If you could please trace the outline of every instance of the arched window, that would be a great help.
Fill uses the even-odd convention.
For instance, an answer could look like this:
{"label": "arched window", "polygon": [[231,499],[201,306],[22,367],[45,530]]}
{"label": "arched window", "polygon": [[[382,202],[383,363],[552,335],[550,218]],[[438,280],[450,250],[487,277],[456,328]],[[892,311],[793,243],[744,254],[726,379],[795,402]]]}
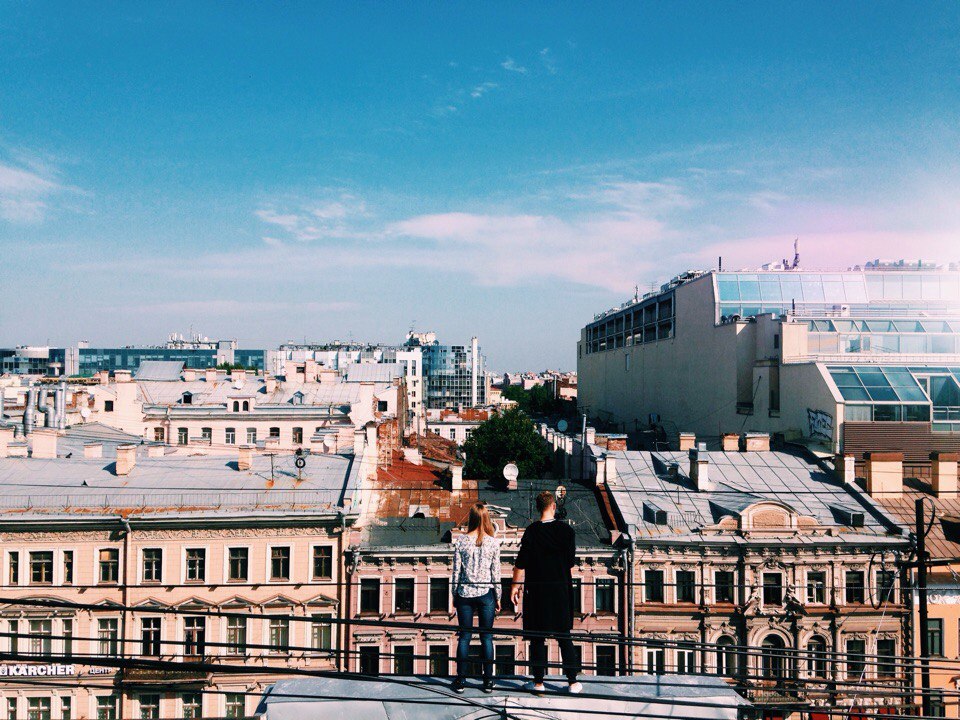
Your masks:
{"label": "arched window", "polygon": [[244,412],[249,411],[249,401],[243,401],[242,405],[242,409]]}
{"label": "arched window", "polygon": [[239,412],[240,408],[240,402],[235,400],[233,403],[233,411],[235,412]]}
{"label": "arched window", "polygon": [[721,636],[716,643],[716,659],[717,675],[732,677],[737,673],[735,642],[733,638],[729,636]]}
{"label": "arched window", "polygon": [[827,647],[826,642],[823,638],[816,636],[809,640],[806,647],[807,655],[807,667],[809,676],[815,678],[827,678],[828,666],[826,651]]}
{"label": "arched window", "polygon": [[765,680],[781,680],[787,676],[787,668],[786,647],[783,639],[776,635],[768,635],[761,644],[761,677]]}

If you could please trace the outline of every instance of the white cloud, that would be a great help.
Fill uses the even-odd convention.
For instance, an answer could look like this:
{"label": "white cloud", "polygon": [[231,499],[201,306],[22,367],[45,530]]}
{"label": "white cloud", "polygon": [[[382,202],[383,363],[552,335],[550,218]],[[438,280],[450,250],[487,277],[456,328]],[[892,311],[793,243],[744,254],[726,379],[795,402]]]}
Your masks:
{"label": "white cloud", "polygon": [[64,189],[50,174],[41,174],[41,170],[30,170],[0,162],[0,219],[13,223],[23,224],[40,222],[47,212],[49,199]]}
{"label": "white cloud", "polygon": [[512,57],[507,57],[501,64],[501,66],[504,70],[521,74],[525,74],[529,71],[527,68],[518,64]]}
{"label": "white cloud", "polygon": [[499,84],[492,82],[484,82],[474,87],[470,94],[472,98],[479,98],[491,90],[497,88]]}
{"label": "white cloud", "polygon": [[557,66],[549,47],[545,47],[539,51],[539,57],[542,64],[549,74],[557,74]]}

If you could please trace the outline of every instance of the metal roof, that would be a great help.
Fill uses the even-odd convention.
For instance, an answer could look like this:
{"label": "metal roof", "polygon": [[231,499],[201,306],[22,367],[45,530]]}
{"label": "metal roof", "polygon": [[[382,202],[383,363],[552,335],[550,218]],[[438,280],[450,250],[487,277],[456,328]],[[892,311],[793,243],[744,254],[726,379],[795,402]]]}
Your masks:
{"label": "metal roof", "polygon": [[304,718],[349,718],[353,720],[463,720],[487,716],[528,715],[574,720],[588,714],[598,717],[617,716],[625,719],[673,716],[694,719],[733,720],[738,717],[738,708],[750,706],[748,702],[718,677],[677,675],[627,677],[582,676],[583,695],[572,695],[563,691],[567,681],[554,675],[546,679],[547,693],[539,697],[523,689],[524,678],[498,678],[494,692],[488,696],[470,684],[463,696],[453,696],[447,683],[433,677],[392,677],[361,679],[321,678],[281,680],[267,690],[257,710],[265,720],[300,720]]}
{"label": "metal roof", "polygon": [[[617,483],[610,486],[610,493],[625,522],[637,526],[638,539],[655,536],[701,543],[711,541],[711,536],[701,536],[698,530],[714,525],[724,516],[736,517],[749,506],[759,502],[779,502],[802,516],[812,517],[819,525],[834,529],[830,535],[819,534],[816,539],[820,543],[858,542],[904,544],[905,537],[890,529],[898,524],[873,500],[857,488],[845,485],[826,469],[793,452],[714,452],[700,451],[699,456],[709,462],[709,478],[715,485],[714,491],[698,491],[689,474],[690,458],[683,452],[610,451],[607,455],[616,459]],[[864,527],[856,528],[844,526],[844,515],[852,511],[864,514]],[[666,512],[666,524],[657,524],[651,516],[651,507]],[[795,539],[779,537],[778,542],[809,542],[802,534]]]}
{"label": "metal roof", "polygon": [[167,382],[180,381],[182,372],[185,364],[183,361],[171,361],[143,360],[140,364],[134,374],[134,378],[139,381],[158,381]]}
{"label": "metal roof", "polygon": [[389,383],[403,376],[403,367],[396,363],[351,363],[346,366],[345,381],[349,383],[360,382],[368,382]]}

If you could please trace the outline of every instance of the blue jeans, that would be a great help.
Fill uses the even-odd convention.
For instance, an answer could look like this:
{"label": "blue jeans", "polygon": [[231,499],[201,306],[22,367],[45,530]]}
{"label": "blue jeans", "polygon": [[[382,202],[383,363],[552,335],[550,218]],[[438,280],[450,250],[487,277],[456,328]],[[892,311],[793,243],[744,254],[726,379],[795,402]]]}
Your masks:
{"label": "blue jeans", "polygon": [[484,679],[492,679],[494,652],[491,631],[496,611],[496,596],[493,589],[483,596],[470,598],[454,595],[454,603],[457,613],[459,631],[459,640],[457,652],[457,678],[462,679],[466,678],[469,651],[475,615],[477,616],[480,634]]}

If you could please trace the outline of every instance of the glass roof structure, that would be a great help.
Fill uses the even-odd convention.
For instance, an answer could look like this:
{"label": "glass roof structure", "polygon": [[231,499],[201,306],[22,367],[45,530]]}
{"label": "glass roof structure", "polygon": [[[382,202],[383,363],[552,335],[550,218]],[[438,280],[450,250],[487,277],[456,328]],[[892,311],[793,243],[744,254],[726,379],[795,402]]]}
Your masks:
{"label": "glass roof structure", "polygon": [[844,400],[852,402],[930,402],[929,398],[909,368],[890,366],[883,367],[873,366],[830,366],[828,369]]}

